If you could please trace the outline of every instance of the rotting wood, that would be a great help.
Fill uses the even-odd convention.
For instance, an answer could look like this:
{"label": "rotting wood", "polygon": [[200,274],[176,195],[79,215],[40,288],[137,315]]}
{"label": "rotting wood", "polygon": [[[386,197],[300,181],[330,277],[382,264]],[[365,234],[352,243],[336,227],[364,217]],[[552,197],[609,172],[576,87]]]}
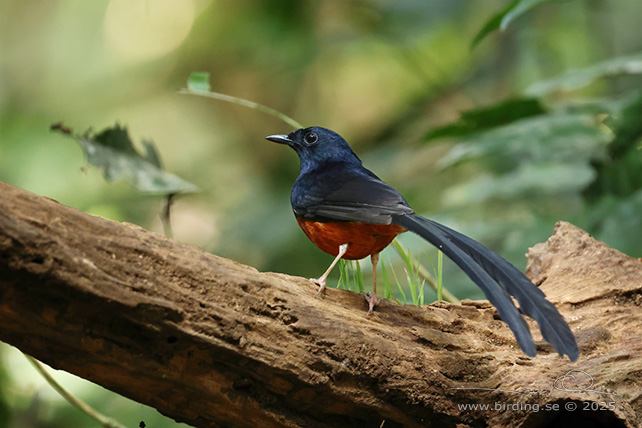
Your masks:
{"label": "rotting wood", "polygon": [[[517,347],[510,331],[487,302],[465,301],[462,306],[437,303],[420,308],[383,301],[372,316],[366,318],[364,298],[348,291],[328,289],[324,298],[315,298],[316,286],[304,279],[275,273],[265,273],[130,225],[98,218],[0,182],[0,339],[51,365],[90,380],[196,427],[326,427],[405,426],[410,427],[545,426],[549,423],[590,418],[610,427],[639,427],[642,423],[642,262],[615,251],[569,223],[558,223],[551,239],[530,249],[528,273],[567,318],[580,343],[581,355],[577,363],[561,359],[546,343],[539,344],[537,358],[527,358]],[[462,409],[464,405],[489,405],[487,410]],[[577,403],[576,411],[564,411],[565,403]],[[530,323],[535,339],[542,341],[536,327]],[[558,405],[561,411],[545,410],[546,405]]]}

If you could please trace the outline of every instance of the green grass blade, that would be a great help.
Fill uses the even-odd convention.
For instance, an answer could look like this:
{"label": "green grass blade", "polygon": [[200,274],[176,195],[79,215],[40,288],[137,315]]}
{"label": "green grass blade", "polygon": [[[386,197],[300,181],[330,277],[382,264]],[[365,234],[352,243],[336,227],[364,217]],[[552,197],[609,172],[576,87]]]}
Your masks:
{"label": "green grass blade", "polygon": [[439,250],[438,252],[438,256],[437,279],[437,297],[438,301],[444,300],[443,299],[443,252]]}
{"label": "green grass blade", "polygon": [[388,274],[386,268],[385,264],[386,264],[384,259],[382,257],[381,265],[381,269],[382,273],[381,276],[384,286],[384,298],[389,299],[391,298],[392,294],[390,282]]}
{"label": "green grass blade", "polygon": [[397,277],[396,273],[394,269],[391,269],[391,271],[395,280],[398,290],[402,297],[404,303],[408,302],[407,301],[406,295],[400,282]]}
{"label": "green grass blade", "polygon": [[409,291],[410,291],[413,304],[417,305],[419,303],[418,296],[418,290],[417,283],[414,279],[414,261],[411,256],[410,251],[406,252],[401,246],[398,241],[395,240],[394,242],[398,249],[405,265],[406,280],[407,280]]}
{"label": "green grass blade", "polygon": [[[436,291],[437,289],[437,281],[434,276],[429,273],[427,269],[420,265],[413,259],[413,263],[417,266],[417,270],[421,278],[423,278],[428,284],[428,285]],[[442,287],[443,299],[448,302],[456,304],[461,304],[461,301],[445,287]],[[405,248],[395,238],[394,242],[395,248],[400,255],[405,254]]]}
{"label": "green grass blade", "polygon": [[344,259],[340,259],[339,262],[339,279],[337,284],[337,288],[341,288],[342,284],[344,289],[347,289],[347,276],[348,276],[346,260]]}
{"label": "green grass blade", "polygon": [[358,292],[363,293],[364,289],[364,282],[363,275],[361,269],[359,261],[355,261],[356,267],[356,281],[358,288]]}

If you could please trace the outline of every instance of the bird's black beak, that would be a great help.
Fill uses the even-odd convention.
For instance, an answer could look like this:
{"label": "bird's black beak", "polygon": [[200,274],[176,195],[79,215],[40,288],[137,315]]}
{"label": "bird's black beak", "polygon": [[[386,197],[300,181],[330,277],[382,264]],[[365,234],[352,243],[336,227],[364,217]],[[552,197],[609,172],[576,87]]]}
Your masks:
{"label": "bird's black beak", "polygon": [[282,134],[274,134],[276,135],[271,135],[266,137],[267,140],[281,144],[292,145],[293,141],[290,139],[288,135]]}

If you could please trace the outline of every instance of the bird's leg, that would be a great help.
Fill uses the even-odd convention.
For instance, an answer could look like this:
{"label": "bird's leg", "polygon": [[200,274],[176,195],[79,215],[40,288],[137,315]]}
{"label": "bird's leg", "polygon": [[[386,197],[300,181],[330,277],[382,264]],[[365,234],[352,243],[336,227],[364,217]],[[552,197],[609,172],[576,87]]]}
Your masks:
{"label": "bird's leg", "polygon": [[348,245],[347,243],[340,245],[338,254],[323,275],[319,278],[311,278],[310,280],[314,282],[319,285],[319,289],[316,296],[318,296],[322,293],[325,288],[326,281],[328,276],[334,267],[347,251]]}
{"label": "bird's leg", "polygon": [[376,291],[376,270],[379,258],[379,253],[373,253],[371,256],[371,260],[373,268],[373,289],[372,294],[366,293],[366,299],[369,305],[369,309],[366,315],[367,316],[371,314],[375,306],[378,302]]}

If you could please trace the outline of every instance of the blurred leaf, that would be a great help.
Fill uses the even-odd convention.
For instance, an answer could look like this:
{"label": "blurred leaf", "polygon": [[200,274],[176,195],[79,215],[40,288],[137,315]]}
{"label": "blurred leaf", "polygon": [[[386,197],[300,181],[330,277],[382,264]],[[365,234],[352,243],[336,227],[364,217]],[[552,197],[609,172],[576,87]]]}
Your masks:
{"label": "blurred leaf", "polygon": [[539,115],[546,112],[537,98],[518,98],[504,101],[494,105],[487,107],[469,110],[462,113],[460,119],[456,122],[430,130],[423,139],[429,140],[446,137],[464,136],[479,131],[492,128],[510,123],[523,118]]}
{"label": "blurred leaf", "polygon": [[195,192],[199,190],[197,186],[182,179],[173,174],[162,170],[160,159],[155,147],[151,141],[143,141],[144,154],[139,153],[134,146],[128,135],[127,129],[117,124],[112,128],[108,128],[96,135],[91,135],[89,130],[82,135],[74,135],[70,129],[61,124],[54,124],[50,128],[74,139],[82,146],[88,163],[102,170],[105,179],[111,182],[121,180],[125,180],[142,192],[157,194],[171,194]]}
{"label": "blurred leaf", "polygon": [[490,33],[498,29],[504,32],[510,23],[536,6],[543,3],[554,3],[568,1],[570,0],[514,0],[499,12],[492,16],[483,26],[471,43],[471,49],[475,48],[477,44],[483,40]]}
{"label": "blurred leaf", "polygon": [[581,159],[587,162],[593,158],[598,157],[604,146],[612,138],[612,134],[601,128],[593,116],[584,114],[548,114],[519,120],[504,126],[470,135],[462,142],[454,146],[449,153],[440,160],[440,166],[445,168],[461,162],[481,157],[504,156],[514,165],[518,162],[547,162],[551,160],[562,161],[577,161]]}
{"label": "blurred leaf", "polygon": [[607,156],[603,159],[599,159],[594,162],[594,167],[598,173],[596,179],[584,192],[585,197],[590,201],[594,201],[601,196],[610,194],[621,196],[627,196],[642,189],[642,151],[639,146],[642,139],[642,102],[642,92],[636,92],[633,97],[626,97],[628,103],[623,107],[618,115],[609,118],[606,124],[612,128],[615,136],[607,148]]}
{"label": "blurred leaf", "polygon": [[509,24],[516,19],[532,9],[537,6],[544,3],[559,3],[568,1],[570,0],[519,0],[503,17],[501,21],[500,27],[501,31],[505,31]]}
{"label": "blurred leaf", "polygon": [[638,91],[631,97],[627,97],[627,102],[620,111],[619,115],[615,116],[609,124],[614,130],[616,137],[609,146],[609,156],[613,159],[617,159],[624,156],[633,150],[639,149],[638,143],[642,137],[642,122],[640,119],[642,116],[642,92]]}
{"label": "blurred leaf", "polygon": [[476,35],[473,40],[471,44],[471,50],[475,48],[485,37],[495,30],[499,29],[501,23],[504,18],[519,2],[519,0],[514,0],[499,12],[491,17],[483,26]]}
{"label": "blurred leaf", "polygon": [[195,92],[207,92],[211,90],[210,79],[210,72],[194,72],[189,75],[187,85],[189,90]]}
{"label": "blurred leaf", "polygon": [[474,203],[480,203],[492,199],[509,199],[532,198],[538,196],[580,191],[592,181],[595,175],[594,171],[587,163],[558,163],[552,162],[533,164],[525,163],[520,165],[512,172],[497,176],[486,175],[465,183],[449,188],[445,194],[444,199],[445,203],[452,206],[464,205]]}
{"label": "blurred leaf", "polygon": [[596,230],[595,235],[597,239],[604,241],[613,247],[633,257],[642,257],[642,223],[642,189],[625,198],[617,197],[613,195],[606,195],[597,203],[590,206],[588,212],[591,223],[588,230]]}
{"label": "blurred leaf", "polygon": [[592,99],[588,100],[584,99],[571,99],[555,103],[556,109],[563,111],[568,114],[588,114],[598,117],[606,115],[615,117],[619,116],[624,108],[630,103],[630,99],[620,98],[616,99],[606,98],[601,98],[597,99]]}
{"label": "blurred leaf", "polygon": [[607,60],[586,68],[571,70],[556,78],[549,80],[538,82],[530,86],[526,91],[527,94],[533,96],[543,96],[558,91],[569,91],[581,88],[588,85],[598,78],[623,74],[638,74],[642,73],[642,52],[631,55],[619,57]]}

